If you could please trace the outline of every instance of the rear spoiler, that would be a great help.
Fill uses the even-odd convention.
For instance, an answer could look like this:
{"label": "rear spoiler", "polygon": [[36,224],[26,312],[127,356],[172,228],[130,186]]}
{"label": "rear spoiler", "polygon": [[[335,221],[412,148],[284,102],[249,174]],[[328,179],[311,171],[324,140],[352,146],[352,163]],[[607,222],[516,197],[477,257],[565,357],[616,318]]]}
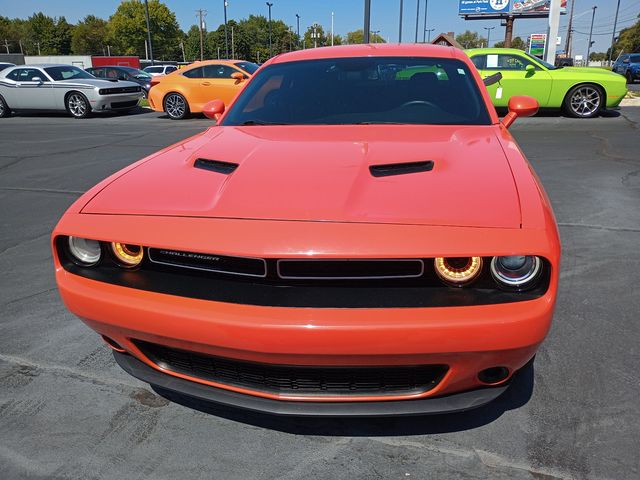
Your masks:
{"label": "rear spoiler", "polygon": [[502,76],[501,72],[498,72],[494,74],[484,78],[483,82],[485,86],[489,86],[499,82],[502,78]]}

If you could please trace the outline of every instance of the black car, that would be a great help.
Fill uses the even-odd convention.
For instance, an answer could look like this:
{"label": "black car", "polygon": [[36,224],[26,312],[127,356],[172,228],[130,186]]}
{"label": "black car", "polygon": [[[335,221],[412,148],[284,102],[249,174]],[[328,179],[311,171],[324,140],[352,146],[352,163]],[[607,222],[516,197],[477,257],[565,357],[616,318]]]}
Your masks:
{"label": "black car", "polygon": [[138,84],[142,87],[145,99],[148,95],[149,90],[151,87],[151,76],[147,73],[139,69],[125,66],[106,66],[102,67],[87,68],[86,71],[98,78],[101,78],[109,80],[124,80],[134,82]]}

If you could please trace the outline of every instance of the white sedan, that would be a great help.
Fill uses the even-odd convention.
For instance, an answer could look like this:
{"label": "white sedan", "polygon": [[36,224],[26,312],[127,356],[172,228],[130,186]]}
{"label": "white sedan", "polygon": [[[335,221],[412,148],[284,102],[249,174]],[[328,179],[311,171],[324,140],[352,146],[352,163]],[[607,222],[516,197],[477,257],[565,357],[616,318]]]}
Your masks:
{"label": "white sedan", "polygon": [[44,65],[27,65],[11,67],[0,72],[0,118],[9,116],[12,111],[31,110],[65,110],[75,118],[85,118],[93,112],[114,111],[126,112],[136,108],[143,95],[141,87],[136,83],[125,81],[112,81],[99,79],[76,66],[48,64]]}

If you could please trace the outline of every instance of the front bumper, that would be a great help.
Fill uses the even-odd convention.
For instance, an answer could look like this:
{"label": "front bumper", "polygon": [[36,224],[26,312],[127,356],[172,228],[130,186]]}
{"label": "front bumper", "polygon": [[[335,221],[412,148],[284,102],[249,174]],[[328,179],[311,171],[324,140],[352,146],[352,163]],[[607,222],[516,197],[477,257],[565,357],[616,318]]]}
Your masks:
{"label": "front bumper", "polygon": [[111,110],[125,110],[133,108],[138,105],[139,102],[143,95],[142,91],[134,94],[124,94],[102,95],[98,95],[94,100],[90,100],[91,106],[93,111],[96,112]]}
{"label": "front bumper", "polygon": [[201,400],[214,402],[228,406],[281,416],[295,416],[358,417],[439,414],[459,412],[479,407],[493,401],[505,392],[509,385],[489,387],[436,398],[379,402],[310,402],[280,401],[253,396],[211,387],[161,373],[132,356],[114,351],[115,361],[129,374],[149,384],[174,392]]}

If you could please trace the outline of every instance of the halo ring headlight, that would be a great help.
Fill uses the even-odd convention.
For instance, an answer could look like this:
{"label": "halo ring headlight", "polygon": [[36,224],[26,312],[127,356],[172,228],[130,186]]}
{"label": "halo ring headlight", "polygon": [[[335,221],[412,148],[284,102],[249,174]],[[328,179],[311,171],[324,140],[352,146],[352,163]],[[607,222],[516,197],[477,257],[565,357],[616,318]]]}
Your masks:
{"label": "halo ring headlight", "polygon": [[100,261],[102,254],[102,249],[99,241],[78,237],[70,236],[68,238],[68,250],[73,260],[80,265],[85,266],[94,266]]}
{"label": "halo ring headlight", "polygon": [[542,268],[542,262],[540,258],[536,256],[497,256],[492,259],[490,266],[491,273],[495,281],[508,287],[522,288],[535,281],[538,277]]}
{"label": "halo ring headlight", "polygon": [[121,266],[129,268],[136,267],[143,261],[144,251],[142,246],[123,243],[115,242],[111,242],[111,249],[116,259]]}
{"label": "halo ring headlight", "polygon": [[437,275],[446,283],[456,286],[461,286],[470,282],[478,276],[482,269],[482,257],[438,257],[434,259],[434,264]]}

